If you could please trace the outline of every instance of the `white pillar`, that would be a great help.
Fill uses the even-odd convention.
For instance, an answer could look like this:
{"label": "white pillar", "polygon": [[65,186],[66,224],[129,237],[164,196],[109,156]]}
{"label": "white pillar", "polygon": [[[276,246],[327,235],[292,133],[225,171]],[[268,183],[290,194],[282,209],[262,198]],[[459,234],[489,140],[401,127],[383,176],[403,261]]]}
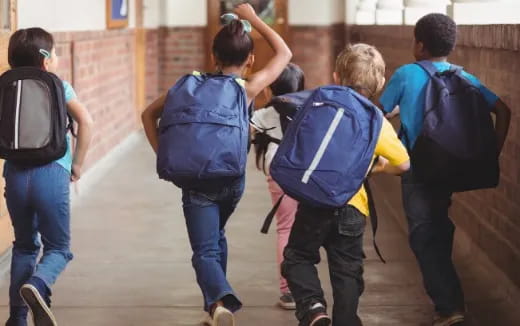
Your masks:
{"label": "white pillar", "polygon": [[433,0],[435,1],[427,0],[405,0],[404,19],[404,23],[407,25],[415,25],[418,20],[422,17],[428,14],[433,13],[438,13],[447,14],[447,7],[450,3],[450,0]]}
{"label": "white pillar", "polygon": [[376,19],[376,24],[381,25],[399,25],[403,24],[403,0],[377,0]]}
{"label": "white pillar", "polygon": [[520,1],[516,0],[453,0],[453,4],[448,7],[448,14],[455,20],[457,24],[469,25],[480,24],[520,24]]}
{"label": "white pillar", "polygon": [[373,25],[377,22],[375,16],[377,0],[358,0],[357,9],[355,20],[356,25]]}

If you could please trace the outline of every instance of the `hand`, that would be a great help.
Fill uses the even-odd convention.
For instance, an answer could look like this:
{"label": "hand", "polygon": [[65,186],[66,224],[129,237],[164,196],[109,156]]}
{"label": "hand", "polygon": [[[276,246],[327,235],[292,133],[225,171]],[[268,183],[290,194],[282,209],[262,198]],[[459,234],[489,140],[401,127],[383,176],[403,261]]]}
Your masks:
{"label": "hand", "polygon": [[380,173],[384,172],[387,165],[389,163],[388,160],[383,157],[379,156],[376,163],[373,166],[371,172],[373,174]]}
{"label": "hand", "polygon": [[235,14],[237,14],[241,19],[245,19],[250,21],[257,17],[257,15],[253,7],[248,3],[244,3],[237,6],[234,10]]}
{"label": "hand", "polygon": [[77,182],[81,177],[81,166],[78,164],[74,164],[73,162],[71,172],[71,182]]}

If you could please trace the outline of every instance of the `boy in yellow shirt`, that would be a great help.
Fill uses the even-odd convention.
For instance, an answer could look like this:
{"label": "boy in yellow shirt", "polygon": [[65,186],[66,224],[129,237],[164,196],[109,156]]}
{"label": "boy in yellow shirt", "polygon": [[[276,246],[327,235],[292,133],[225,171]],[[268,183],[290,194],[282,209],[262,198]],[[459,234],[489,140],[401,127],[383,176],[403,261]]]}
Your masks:
{"label": "boy in yellow shirt", "polygon": [[[282,265],[282,271],[296,302],[297,310],[296,314],[301,326],[327,326],[331,324],[335,326],[361,326],[361,321],[357,313],[359,298],[364,290],[363,273],[363,235],[366,224],[366,217],[370,214],[366,190],[362,187],[356,195],[342,209],[326,209],[313,207],[300,203],[287,247],[284,252],[284,261]],[[334,79],[336,84],[350,87],[371,100],[380,92],[385,82],[385,63],[380,53],[374,47],[364,44],[348,45],[337,58]],[[390,123],[385,118],[375,150],[375,155],[379,157],[378,162],[373,168],[372,173],[402,174],[409,169],[409,158],[407,152]],[[323,246],[327,252],[334,300],[333,321],[327,314],[326,302],[315,265],[320,261],[319,249]]]}

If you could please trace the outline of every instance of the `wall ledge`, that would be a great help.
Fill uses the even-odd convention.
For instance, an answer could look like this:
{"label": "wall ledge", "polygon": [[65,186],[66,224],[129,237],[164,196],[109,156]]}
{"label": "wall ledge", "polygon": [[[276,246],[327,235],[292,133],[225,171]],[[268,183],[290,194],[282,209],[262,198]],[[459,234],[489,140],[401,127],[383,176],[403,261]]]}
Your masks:
{"label": "wall ledge", "polygon": [[[520,51],[520,24],[516,25],[459,25],[457,46],[484,48],[516,51]],[[357,32],[360,28],[365,31],[369,31],[372,35],[380,35],[388,37],[388,30],[393,29],[396,38],[401,38],[406,37],[412,39],[413,35],[414,26],[406,26],[402,25],[398,26],[388,25],[346,25],[355,37]]]}

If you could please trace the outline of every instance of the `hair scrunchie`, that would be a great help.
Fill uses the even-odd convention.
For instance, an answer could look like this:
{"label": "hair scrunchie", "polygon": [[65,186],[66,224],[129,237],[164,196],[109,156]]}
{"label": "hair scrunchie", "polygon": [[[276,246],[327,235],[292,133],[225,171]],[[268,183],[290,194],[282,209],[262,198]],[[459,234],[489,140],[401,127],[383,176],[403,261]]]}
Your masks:
{"label": "hair scrunchie", "polygon": [[[227,25],[231,23],[231,22],[235,20],[239,20],[239,18],[236,14],[230,13],[226,13],[220,17],[223,25]],[[247,20],[240,20],[241,24],[242,22],[243,28],[245,33],[251,33],[252,31],[252,27],[251,23]]]}

